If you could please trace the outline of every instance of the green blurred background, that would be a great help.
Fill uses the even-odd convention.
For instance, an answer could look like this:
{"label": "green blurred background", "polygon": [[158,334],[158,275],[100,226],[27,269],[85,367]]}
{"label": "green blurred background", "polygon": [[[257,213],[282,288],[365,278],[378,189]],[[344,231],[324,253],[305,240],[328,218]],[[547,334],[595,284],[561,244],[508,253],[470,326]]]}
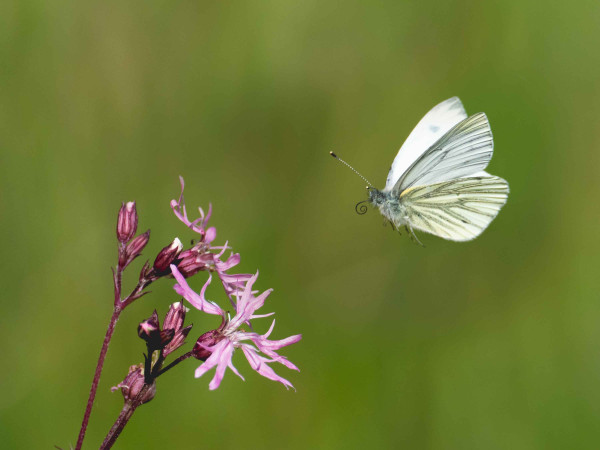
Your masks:
{"label": "green blurred background", "polygon": [[[209,376],[194,380],[195,361],[189,361],[159,380],[157,398],[137,412],[117,443],[116,448],[322,449],[373,448],[442,449],[596,449],[600,440],[600,304],[598,283],[600,158],[600,6],[599,2],[479,1],[301,1],[228,2],[5,0],[0,3],[0,138],[2,285],[0,320],[4,359],[0,379],[0,434],[3,448],[65,448],[75,443],[101,342],[111,311],[111,268],[116,258],[115,219],[121,201],[137,200],[141,230],[152,228],[148,259],[177,235],[186,243],[194,236],[172,216],[168,202],[179,194],[178,175],[185,176],[187,206],[213,204],[219,243],[228,240],[242,256],[241,272],[260,270],[259,288],[275,288],[264,310],[278,313],[274,339],[303,332],[303,341],[283,351],[303,372],[276,369],[298,388],[295,393],[252,372],[240,352],[233,358],[246,383],[228,372],[219,390],[208,392]],[[434,104],[458,94],[469,113],[487,112],[497,144],[489,171],[508,180],[512,191],[506,206],[482,237],[468,243],[454,243],[421,234],[425,249],[384,227],[377,211],[357,217],[353,205],[366,197],[363,182],[328,156],[333,149],[381,188],[393,157],[414,125]],[[129,365],[140,362],[144,347],[136,334],[136,323],[178,299],[166,280],[123,314],[110,348],[85,447],[97,447],[121,409],[122,397],[108,389],[123,379]],[[194,311],[189,314],[194,336],[215,327],[219,320]],[[209,297],[225,305],[216,286]],[[202,274],[191,285],[201,287]]]}

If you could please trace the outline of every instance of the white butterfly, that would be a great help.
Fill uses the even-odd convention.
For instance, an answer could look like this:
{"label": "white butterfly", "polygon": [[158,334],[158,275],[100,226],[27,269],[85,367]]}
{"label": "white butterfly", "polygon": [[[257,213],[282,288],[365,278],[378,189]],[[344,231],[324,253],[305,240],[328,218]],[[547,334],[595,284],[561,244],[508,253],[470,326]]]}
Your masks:
{"label": "white butterfly", "polygon": [[508,183],[501,178],[488,174],[484,170],[493,156],[493,137],[486,115],[480,112],[468,118],[459,97],[453,97],[439,104],[429,111],[416,126],[400,149],[391,166],[384,189],[380,191],[368,184],[369,200],[396,229],[404,226],[414,236],[414,228],[452,241],[468,241],[478,236],[493,220],[507,200],[509,190]]}

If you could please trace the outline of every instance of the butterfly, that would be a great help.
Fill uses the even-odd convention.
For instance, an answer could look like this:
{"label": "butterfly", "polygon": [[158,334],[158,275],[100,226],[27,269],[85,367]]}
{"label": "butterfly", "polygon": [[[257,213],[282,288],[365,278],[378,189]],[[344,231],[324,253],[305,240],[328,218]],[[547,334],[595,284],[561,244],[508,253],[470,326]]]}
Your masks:
{"label": "butterfly", "polygon": [[440,103],[428,112],[415,127],[401,147],[390,168],[384,189],[377,190],[359,173],[347,163],[332,153],[335,158],[349,167],[366,181],[370,203],[379,209],[382,215],[397,229],[404,228],[417,240],[414,230],[420,230],[452,241],[469,241],[480,235],[496,216],[507,200],[509,191],[508,183],[502,178],[491,175],[484,171],[493,155],[493,137],[487,117],[483,112],[468,117],[459,97],[453,97]]}

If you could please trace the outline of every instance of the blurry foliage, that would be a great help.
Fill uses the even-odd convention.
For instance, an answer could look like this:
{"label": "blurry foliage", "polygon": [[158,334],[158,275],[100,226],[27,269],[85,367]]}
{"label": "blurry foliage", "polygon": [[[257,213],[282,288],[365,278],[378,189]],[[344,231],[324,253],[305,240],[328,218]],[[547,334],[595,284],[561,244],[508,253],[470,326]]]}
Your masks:
{"label": "blurry foliage", "polygon": [[[117,448],[295,448],[536,449],[591,448],[600,440],[600,304],[598,297],[600,153],[600,53],[600,5],[597,1],[559,2],[516,1],[240,2],[95,1],[0,1],[0,190],[3,293],[0,302],[5,366],[0,376],[0,434],[5,448],[46,448],[75,442],[101,340],[111,312],[111,273],[116,254],[114,227],[120,201],[137,200],[141,229],[152,228],[149,256],[178,236],[186,242],[193,237],[171,214],[168,201],[178,195],[178,174],[185,176],[188,206],[213,204],[218,243],[227,240],[243,256],[240,271],[261,271],[260,289],[275,288],[264,309],[277,312],[276,338],[302,332],[305,339],[285,352],[303,371],[299,374],[281,371],[299,389],[295,394],[255,374],[237,354],[246,383],[228,373],[218,392],[208,392],[208,378],[193,379],[194,361],[160,379],[156,400],[139,410],[118,442]],[[423,114],[441,100],[458,94],[469,113],[486,111],[497,143],[489,171],[510,181],[509,202],[482,237],[462,245],[423,235],[425,249],[381,226],[379,213],[356,216],[353,204],[366,198],[363,182],[331,160],[327,153],[334,149],[380,188],[397,149]],[[100,442],[121,409],[121,395],[108,392],[143,357],[135,326],[156,307],[162,316],[176,297],[168,281],[124,313],[111,345],[86,443],[90,449]],[[196,335],[217,325],[210,317],[190,312]],[[217,288],[211,290],[214,301],[225,302]]]}

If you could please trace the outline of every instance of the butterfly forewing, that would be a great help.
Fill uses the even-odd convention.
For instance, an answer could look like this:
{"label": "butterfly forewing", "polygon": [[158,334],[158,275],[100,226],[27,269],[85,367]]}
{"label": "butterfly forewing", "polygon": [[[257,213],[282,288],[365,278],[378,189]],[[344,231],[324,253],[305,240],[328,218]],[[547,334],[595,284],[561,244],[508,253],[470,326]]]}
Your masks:
{"label": "butterfly forewing", "polygon": [[498,213],[501,207],[506,203],[509,190],[508,183],[501,178],[486,174],[482,176],[461,178],[439,183],[414,187],[407,189],[400,194],[400,201],[404,205],[409,223],[411,227],[448,239],[456,241],[468,241],[478,236],[485,229]]}
{"label": "butterfly forewing", "polygon": [[395,192],[399,193],[410,187],[432,184],[472,175],[485,169],[492,157],[493,151],[493,136],[486,115],[482,113],[478,113],[464,120],[455,126],[423,154],[400,178],[394,188]]}
{"label": "butterfly forewing", "polygon": [[430,110],[421,120],[413,130],[402,146],[393,162],[388,175],[384,191],[390,191],[395,185],[404,172],[425,152],[437,141],[454,126],[468,117],[461,102],[458,97],[453,97],[440,103]]}

